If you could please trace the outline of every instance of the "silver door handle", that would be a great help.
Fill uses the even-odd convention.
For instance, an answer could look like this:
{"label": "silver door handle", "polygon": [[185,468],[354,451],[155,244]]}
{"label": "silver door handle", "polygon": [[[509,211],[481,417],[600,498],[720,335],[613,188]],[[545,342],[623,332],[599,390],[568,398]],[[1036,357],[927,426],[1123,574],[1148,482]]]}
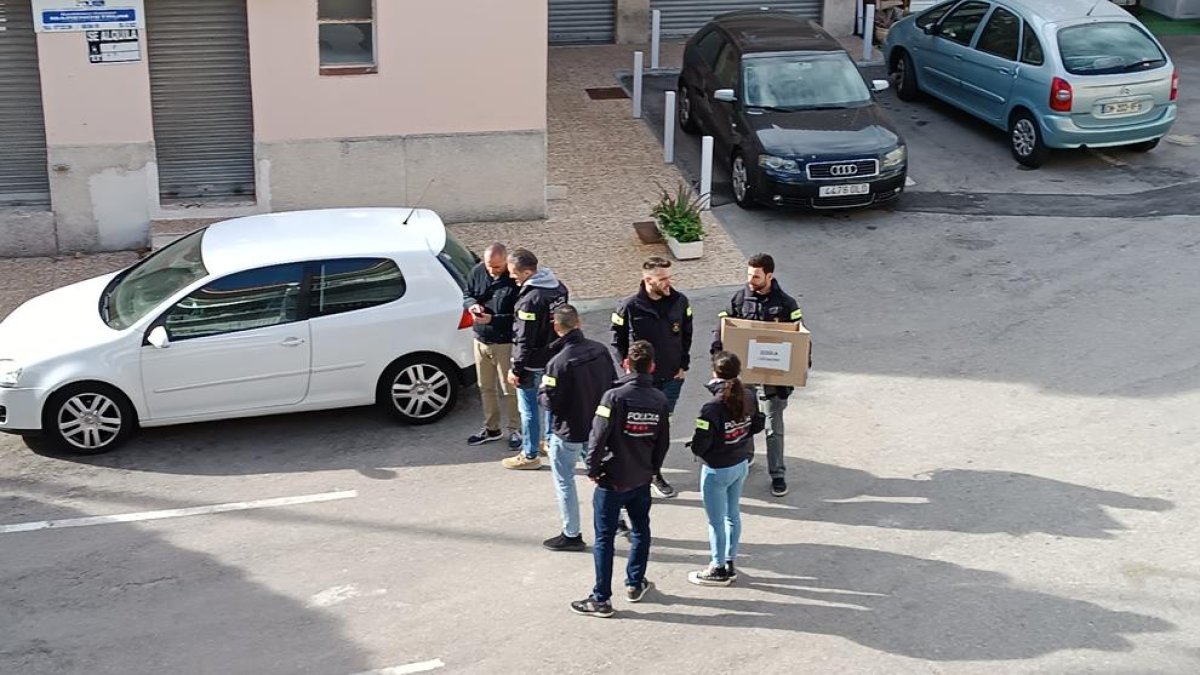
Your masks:
{"label": "silver door handle", "polygon": [[1000,73],[1005,74],[1011,74],[1012,71],[1009,68],[1005,67],[998,67],[997,69]]}
{"label": "silver door handle", "polygon": [[289,347],[293,347],[301,345],[307,342],[302,338],[298,338],[292,337],[284,340],[280,343],[282,346]]}

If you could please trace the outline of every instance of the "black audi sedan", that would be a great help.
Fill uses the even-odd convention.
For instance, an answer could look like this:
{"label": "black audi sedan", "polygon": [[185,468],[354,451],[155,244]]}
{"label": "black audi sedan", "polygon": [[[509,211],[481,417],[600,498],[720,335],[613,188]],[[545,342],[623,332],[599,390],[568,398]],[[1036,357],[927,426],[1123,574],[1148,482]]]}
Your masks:
{"label": "black audi sedan", "polygon": [[867,83],[849,54],[819,25],[786,12],[762,9],[735,12],[718,16],[695,34],[686,45],[677,94],[678,118],[683,131],[714,136],[715,159],[729,168],[735,199],[745,209],[761,204],[825,209],[860,207],[897,198],[904,189],[907,170],[907,151],[905,142],[875,101],[875,93],[888,87],[886,79]]}

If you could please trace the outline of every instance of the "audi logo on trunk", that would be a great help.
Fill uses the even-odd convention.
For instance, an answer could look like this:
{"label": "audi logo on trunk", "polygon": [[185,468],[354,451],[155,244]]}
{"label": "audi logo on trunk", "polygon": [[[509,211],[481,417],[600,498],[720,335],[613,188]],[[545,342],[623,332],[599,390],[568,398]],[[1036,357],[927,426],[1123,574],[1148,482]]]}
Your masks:
{"label": "audi logo on trunk", "polygon": [[853,164],[844,164],[842,165],[835,165],[830,168],[830,173],[832,176],[843,177],[855,176],[858,172],[858,167]]}

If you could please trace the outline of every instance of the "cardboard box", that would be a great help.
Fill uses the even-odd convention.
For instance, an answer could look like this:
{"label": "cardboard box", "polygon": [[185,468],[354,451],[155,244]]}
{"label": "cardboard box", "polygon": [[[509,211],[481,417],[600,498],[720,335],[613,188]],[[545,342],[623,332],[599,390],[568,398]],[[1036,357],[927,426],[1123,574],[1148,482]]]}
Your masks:
{"label": "cardboard box", "polygon": [[721,340],[725,350],[737,354],[742,361],[742,381],[748,384],[804,387],[806,383],[811,345],[810,332],[798,322],[784,323],[766,322],[727,317],[721,319]]}

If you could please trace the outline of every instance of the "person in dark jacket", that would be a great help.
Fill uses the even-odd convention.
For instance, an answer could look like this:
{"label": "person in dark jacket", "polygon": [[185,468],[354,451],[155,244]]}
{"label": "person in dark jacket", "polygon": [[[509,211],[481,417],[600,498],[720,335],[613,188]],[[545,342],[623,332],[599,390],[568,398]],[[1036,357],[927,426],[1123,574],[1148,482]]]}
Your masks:
{"label": "person in dark jacket", "polygon": [[584,337],[578,312],[571,304],[563,304],[553,311],[554,331],[560,338],[551,346],[555,354],[547,364],[540,386],[540,400],[550,413],[553,433],[549,442],[549,457],[554,478],[562,526],[561,534],[542,543],[547,549],[558,551],[583,551],[585,545],[580,529],[579,504],[575,484],[575,467],[583,456],[596,410],[604,394],[612,385],[617,376],[610,352],[605,345]]}
{"label": "person in dark jacket", "polygon": [[[687,296],[673,289],[671,278],[671,261],[655,256],[644,261],[642,282],[636,293],[619,301],[611,318],[612,345],[620,358],[625,358],[630,344],[637,340],[646,340],[652,344],[656,355],[654,383],[668,398],[669,411],[673,413],[690,366],[690,352],[693,335],[693,311]],[[676,490],[660,475],[655,475],[651,488],[661,497],[670,498],[677,496]]]}
{"label": "person in dark jacket", "polygon": [[468,445],[478,445],[505,438],[505,433],[500,428],[502,403],[507,423],[508,446],[515,451],[521,448],[520,422],[515,389],[508,380],[512,362],[514,308],[518,287],[507,271],[507,251],[502,243],[492,243],[484,251],[483,260],[472,269],[464,293],[464,305],[472,316],[475,335],[473,348],[478,382],[484,411],[484,425],[480,431],[468,438]]}
{"label": "person in dark jacket", "polygon": [[516,249],[509,254],[507,263],[510,274],[519,287],[514,309],[514,342],[511,371],[508,377],[508,382],[518,388],[518,406],[522,421],[522,451],[501,461],[505,468],[523,470],[540,469],[539,448],[549,430],[544,411],[538,403],[538,381],[551,355],[550,345],[556,338],[553,329],[551,315],[554,309],[568,302],[568,290],[548,268],[539,268],[539,261],[533,253],[525,249]]}
{"label": "person in dark jacket", "polygon": [[[774,276],[775,264],[771,255],[759,253],[749,259],[747,269],[747,285],[735,293],[728,309],[719,313],[718,318],[726,316],[768,322],[802,322],[803,314],[796,300],[782,290]],[[794,388],[781,386],[755,386],[754,390],[766,412],[766,439],[768,466],[773,496],[782,497],[788,493],[784,455],[784,412]],[[711,352],[716,353],[722,349],[718,326],[715,330]]]}
{"label": "person in dark jacket", "polygon": [[630,345],[623,364],[627,374],[618,380],[616,386],[605,393],[595,412],[585,463],[588,477],[596,484],[593,500],[595,531],[595,583],[592,593],[582,600],[570,603],[575,613],[606,618],[614,615],[610,600],[616,526],[621,509],[625,507],[632,525],[631,548],[626,569],[626,597],[631,602],[640,602],[652,585],[645,577],[651,543],[650,516],[651,503],[650,480],[659,473],[670,442],[669,405],[665,395],[653,386],[654,348],[648,341],[636,341]]}
{"label": "person in dark jacket", "polygon": [[719,351],[713,357],[713,379],[706,385],[714,397],[704,404],[697,420],[690,445],[693,453],[703,462],[700,479],[701,492],[708,521],[711,561],[706,569],[689,574],[688,581],[700,585],[728,586],[736,577],[735,560],[741,533],[740,500],[753,451],[753,436],[764,429],[764,416],[759,412],[756,397],[740,382],[741,362],[735,354]]}

